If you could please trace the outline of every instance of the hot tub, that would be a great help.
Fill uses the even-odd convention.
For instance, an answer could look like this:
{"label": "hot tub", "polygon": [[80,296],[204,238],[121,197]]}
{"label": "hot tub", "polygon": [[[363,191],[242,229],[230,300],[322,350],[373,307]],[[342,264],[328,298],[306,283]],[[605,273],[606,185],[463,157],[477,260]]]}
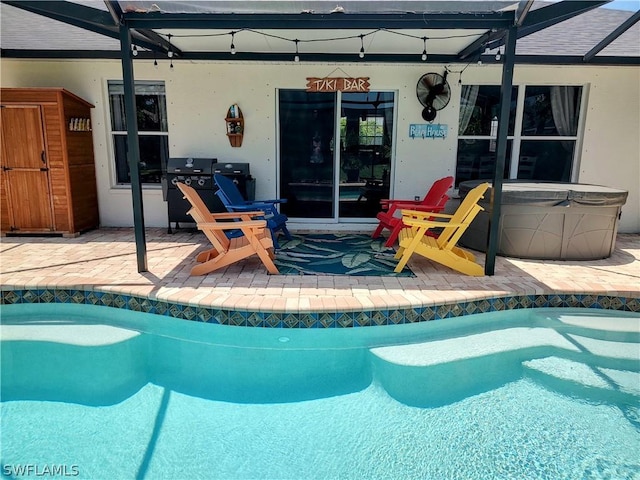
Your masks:
{"label": "hot tub", "polygon": [[[614,251],[618,219],[629,192],[598,185],[504,180],[497,255],[523,258],[563,260],[585,260],[607,258]],[[479,214],[462,237],[460,243],[475,250],[486,251],[489,221],[491,214],[490,200],[492,193],[491,187],[480,204],[485,210]],[[460,183],[459,189],[460,197],[464,197],[468,191],[483,181],[475,180]]]}

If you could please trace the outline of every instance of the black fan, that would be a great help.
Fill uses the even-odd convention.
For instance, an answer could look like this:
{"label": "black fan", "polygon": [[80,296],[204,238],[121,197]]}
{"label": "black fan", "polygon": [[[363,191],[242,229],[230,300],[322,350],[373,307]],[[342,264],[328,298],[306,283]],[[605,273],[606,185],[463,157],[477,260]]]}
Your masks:
{"label": "black fan", "polygon": [[425,107],[422,112],[423,119],[430,122],[434,120],[436,116],[436,112],[446,107],[450,100],[451,94],[449,85],[446,79],[447,73],[445,70],[444,76],[437,73],[428,73],[422,76],[417,83],[416,91],[419,102]]}

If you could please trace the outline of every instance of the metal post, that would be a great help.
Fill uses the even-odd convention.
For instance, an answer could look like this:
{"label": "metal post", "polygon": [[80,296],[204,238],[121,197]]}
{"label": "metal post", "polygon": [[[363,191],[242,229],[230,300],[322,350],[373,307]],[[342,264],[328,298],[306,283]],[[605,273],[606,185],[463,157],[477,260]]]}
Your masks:
{"label": "metal post", "polygon": [[125,106],[125,114],[127,130],[127,157],[130,170],[136,249],[138,272],[148,272],[147,266],[146,243],[143,210],[142,186],[140,181],[139,170],[140,155],[138,139],[137,112],[135,98],[135,90],[132,55],[131,50],[131,35],[128,27],[123,21],[119,28],[119,34],[121,46],[121,53]]}
{"label": "metal post", "polygon": [[488,246],[485,263],[485,275],[494,275],[495,269],[495,260],[499,239],[499,224],[501,209],[503,176],[506,154],[507,141],[511,96],[511,92],[513,85],[513,74],[515,59],[515,51],[517,35],[517,26],[514,25],[508,29],[505,39],[505,50],[502,74],[501,91],[496,150],[496,162],[490,202],[492,209],[489,230]]}

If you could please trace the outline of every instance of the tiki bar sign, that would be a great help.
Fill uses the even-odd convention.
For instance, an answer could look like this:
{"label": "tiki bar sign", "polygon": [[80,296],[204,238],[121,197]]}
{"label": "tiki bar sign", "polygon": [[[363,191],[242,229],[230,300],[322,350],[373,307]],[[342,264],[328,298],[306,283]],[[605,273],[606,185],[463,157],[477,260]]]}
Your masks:
{"label": "tiki bar sign", "polygon": [[369,77],[327,77],[321,78],[307,77],[307,92],[334,92],[338,91],[347,92],[369,92],[370,85],[369,82]]}

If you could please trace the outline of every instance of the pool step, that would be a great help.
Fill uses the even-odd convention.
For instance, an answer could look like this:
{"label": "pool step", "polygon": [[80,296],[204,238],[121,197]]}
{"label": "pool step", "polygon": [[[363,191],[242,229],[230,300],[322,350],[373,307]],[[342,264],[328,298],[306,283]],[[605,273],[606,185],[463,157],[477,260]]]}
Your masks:
{"label": "pool step", "polygon": [[640,392],[640,371],[635,371],[614,369],[591,365],[563,358],[551,356],[545,358],[535,359],[523,362],[524,374],[551,389],[564,393],[578,394],[584,398],[602,401],[624,401],[636,403]]}
{"label": "pool step", "polygon": [[[590,389],[599,388],[605,392],[606,380],[611,376],[612,390],[625,397],[639,393],[631,386],[640,384],[640,374],[636,373],[640,368],[640,347],[639,343],[603,340],[540,327],[516,327],[460,337],[413,344],[374,348],[370,350],[373,360],[375,377],[391,396],[408,405],[426,407],[445,405],[482,392],[497,388],[509,382],[521,379],[526,369],[532,376],[543,376],[545,371],[554,372],[554,362],[558,364],[560,371],[573,370],[575,375],[582,374],[585,379],[582,383],[572,378],[542,379],[554,389],[567,392],[569,383]],[[538,359],[555,358],[553,362],[537,363]]]}
{"label": "pool step", "polygon": [[574,343],[553,329],[536,327],[532,328],[524,327],[515,327],[446,339],[405,345],[400,345],[374,348],[370,350],[373,355],[386,362],[401,366],[424,367],[493,355],[502,354],[533,348],[546,347],[557,348],[578,353],[579,349]]}

